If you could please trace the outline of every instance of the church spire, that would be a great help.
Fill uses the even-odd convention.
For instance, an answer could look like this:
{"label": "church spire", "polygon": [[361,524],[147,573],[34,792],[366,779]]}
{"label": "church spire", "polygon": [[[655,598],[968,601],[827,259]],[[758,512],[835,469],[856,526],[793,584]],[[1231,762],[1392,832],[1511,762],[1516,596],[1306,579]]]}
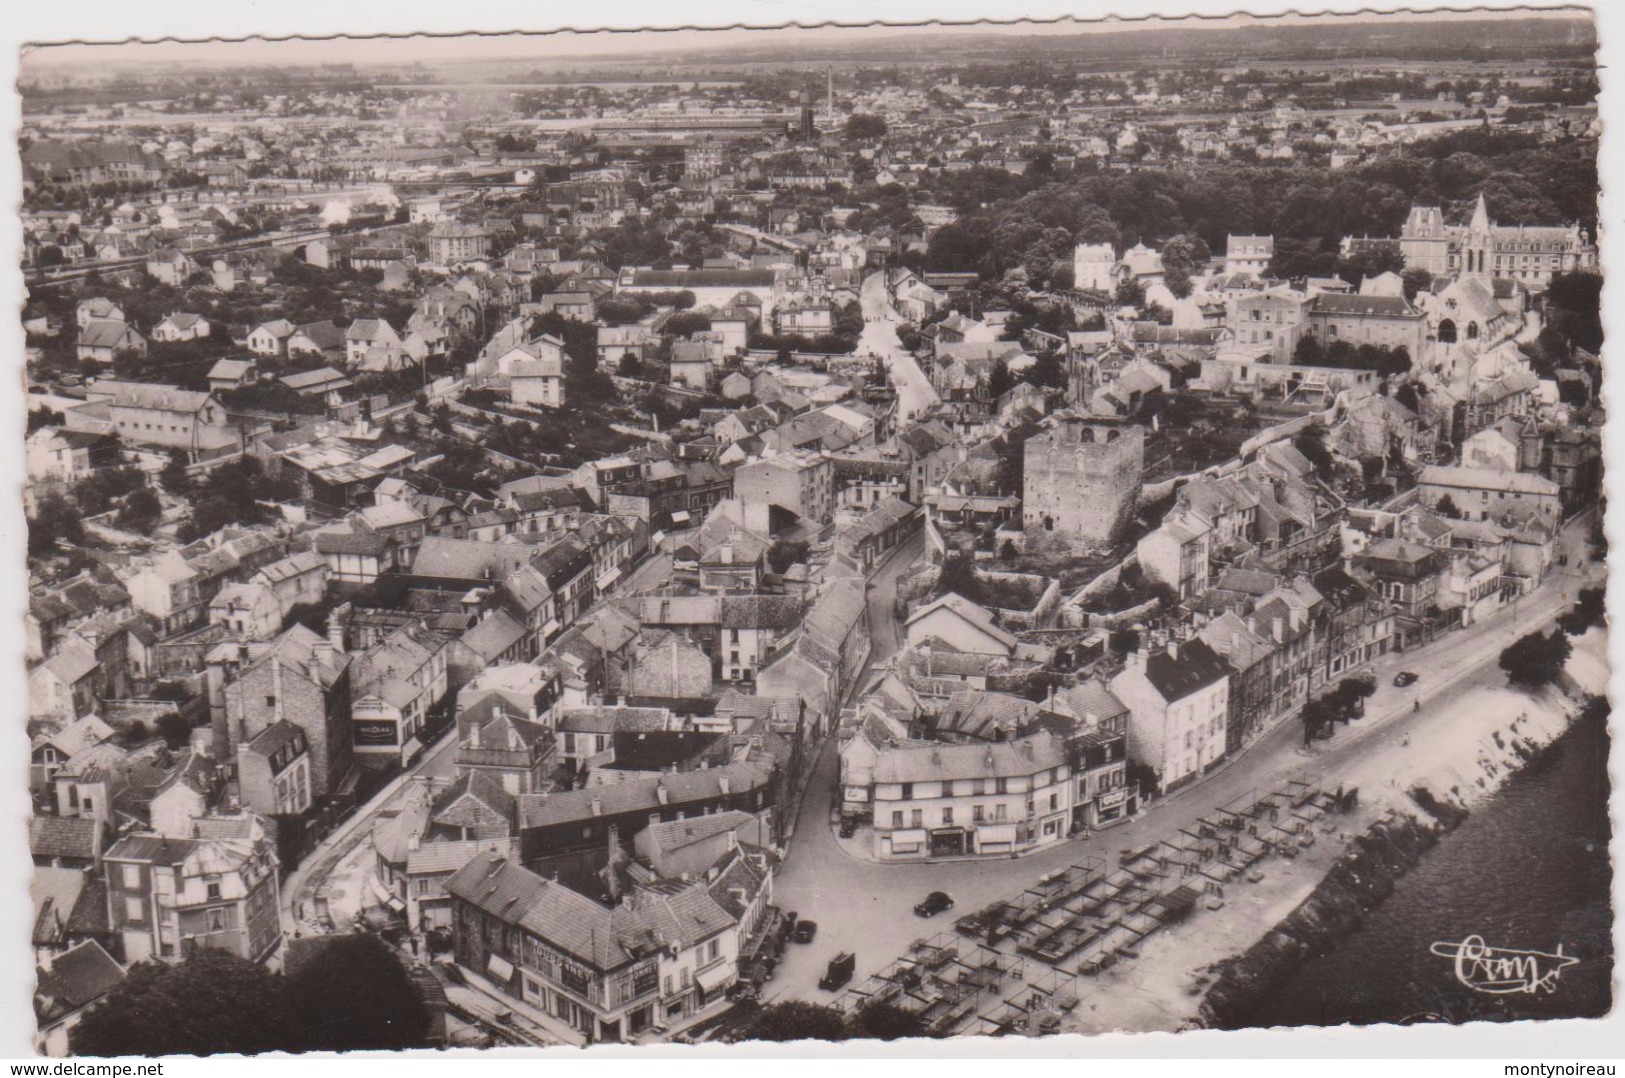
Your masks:
{"label": "church spire", "polygon": [[1481,191],[1477,199],[1469,230],[1475,233],[1487,233],[1490,225],[1487,212],[1486,201]]}

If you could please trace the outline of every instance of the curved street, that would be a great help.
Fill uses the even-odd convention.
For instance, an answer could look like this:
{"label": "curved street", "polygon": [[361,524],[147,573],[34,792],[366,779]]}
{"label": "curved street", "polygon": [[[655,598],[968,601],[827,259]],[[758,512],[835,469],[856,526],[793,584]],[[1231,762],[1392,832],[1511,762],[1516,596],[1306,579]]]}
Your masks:
{"label": "curved street", "polygon": [[857,349],[857,353],[878,355],[886,364],[899,401],[898,427],[922,414],[940,399],[938,394],[912,354],[904,347],[896,332],[896,325],[902,316],[891,306],[886,292],[884,271],[877,271],[864,279],[860,292],[860,300],[865,323]]}

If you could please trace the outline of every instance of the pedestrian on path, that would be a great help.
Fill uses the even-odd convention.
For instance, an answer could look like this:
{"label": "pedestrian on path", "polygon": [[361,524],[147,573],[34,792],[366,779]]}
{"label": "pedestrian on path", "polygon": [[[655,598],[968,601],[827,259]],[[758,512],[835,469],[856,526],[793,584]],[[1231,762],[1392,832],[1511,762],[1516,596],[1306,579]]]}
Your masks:
{"label": "pedestrian on path", "polygon": [[1408,732],[1402,737],[1402,746],[1408,747],[1410,740]]}

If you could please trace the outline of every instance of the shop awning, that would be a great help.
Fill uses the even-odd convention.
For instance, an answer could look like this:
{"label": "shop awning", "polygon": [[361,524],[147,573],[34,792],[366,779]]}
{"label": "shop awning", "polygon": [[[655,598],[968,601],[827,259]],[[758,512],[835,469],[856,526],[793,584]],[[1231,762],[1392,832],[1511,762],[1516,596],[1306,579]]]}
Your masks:
{"label": "shop awning", "polygon": [[596,581],[596,587],[601,591],[613,585],[621,576],[621,568],[615,567],[600,576]]}
{"label": "shop awning", "polygon": [[685,510],[678,510],[671,513],[671,519],[674,525],[686,524],[690,522],[691,516],[689,512]]}
{"label": "shop awning", "polygon": [[492,954],[488,957],[487,970],[502,982],[508,982],[513,978],[515,971],[511,963],[496,954]]}
{"label": "shop awning", "polygon": [[890,836],[894,846],[901,845],[919,845],[925,843],[927,839],[927,832],[921,828],[914,830],[905,830],[893,831]]}
{"label": "shop awning", "polygon": [[1016,826],[1012,823],[983,825],[977,828],[977,838],[980,843],[1013,843],[1016,838]]}
{"label": "shop awning", "polygon": [[708,994],[713,992],[736,979],[736,970],[727,963],[721,963],[714,967],[699,971],[696,975],[696,982]]}

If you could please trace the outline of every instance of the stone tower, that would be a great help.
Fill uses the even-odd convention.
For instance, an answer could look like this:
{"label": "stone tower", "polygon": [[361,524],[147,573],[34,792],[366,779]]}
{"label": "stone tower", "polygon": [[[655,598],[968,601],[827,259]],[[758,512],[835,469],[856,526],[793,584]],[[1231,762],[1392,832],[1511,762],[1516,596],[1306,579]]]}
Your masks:
{"label": "stone tower", "polygon": [[1033,549],[1052,545],[1080,553],[1105,553],[1120,541],[1137,507],[1144,465],[1144,428],[1115,420],[1069,416],[1061,418],[1051,430],[1029,438],[1025,444],[1023,510],[1026,545]]}

